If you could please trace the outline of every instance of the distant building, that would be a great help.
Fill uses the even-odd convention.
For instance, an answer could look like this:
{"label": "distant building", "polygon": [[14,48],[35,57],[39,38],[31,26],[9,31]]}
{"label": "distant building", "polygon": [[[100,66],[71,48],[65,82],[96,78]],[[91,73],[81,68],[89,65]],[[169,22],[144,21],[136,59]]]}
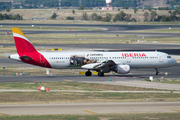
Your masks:
{"label": "distant building", "polygon": [[113,10],[112,5],[111,7],[112,0],[106,0],[107,7],[102,7],[102,10]]}
{"label": "distant building", "polygon": [[102,7],[102,10],[113,10],[113,8],[111,7]]}

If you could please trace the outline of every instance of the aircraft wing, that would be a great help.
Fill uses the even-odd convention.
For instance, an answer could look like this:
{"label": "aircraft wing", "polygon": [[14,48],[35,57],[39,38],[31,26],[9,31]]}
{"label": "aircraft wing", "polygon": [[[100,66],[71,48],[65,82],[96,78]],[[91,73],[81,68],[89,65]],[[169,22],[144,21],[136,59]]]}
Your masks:
{"label": "aircraft wing", "polygon": [[107,60],[109,61],[104,61],[100,63],[93,63],[84,65],[80,68],[89,69],[97,70],[105,68],[109,68],[116,65],[116,63],[112,60]]}

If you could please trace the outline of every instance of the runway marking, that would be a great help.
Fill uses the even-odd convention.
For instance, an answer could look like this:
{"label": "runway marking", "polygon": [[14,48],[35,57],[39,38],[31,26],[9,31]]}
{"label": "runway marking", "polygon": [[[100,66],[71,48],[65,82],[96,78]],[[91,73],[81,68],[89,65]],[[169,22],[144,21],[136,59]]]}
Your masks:
{"label": "runway marking", "polygon": [[96,112],[94,112],[86,110],[82,110],[82,111],[94,114],[96,114]]}
{"label": "runway marking", "polygon": [[63,81],[67,81],[72,82],[74,80],[68,80],[64,79]]}
{"label": "runway marking", "polygon": [[140,78],[138,77],[123,77],[111,76],[107,76],[105,77],[117,78]]}
{"label": "runway marking", "polygon": [[170,110],[178,112],[180,112],[180,110],[172,109],[170,109]]}
{"label": "runway marking", "polygon": [[6,115],[8,114],[0,113],[0,115]]}
{"label": "runway marking", "polygon": [[76,46],[74,45],[66,45],[69,46]]}

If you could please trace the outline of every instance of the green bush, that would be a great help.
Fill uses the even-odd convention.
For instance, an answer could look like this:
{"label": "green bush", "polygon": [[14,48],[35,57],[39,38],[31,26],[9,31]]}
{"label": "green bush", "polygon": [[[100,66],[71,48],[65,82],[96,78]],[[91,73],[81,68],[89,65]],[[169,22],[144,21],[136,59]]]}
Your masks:
{"label": "green bush", "polygon": [[66,16],[66,20],[74,20],[74,17],[72,17],[68,16],[67,18]]}
{"label": "green bush", "polygon": [[104,22],[110,22],[111,19],[106,17],[101,20]]}
{"label": "green bush", "polygon": [[145,79],[146,81],[151,82],[151,80],[149,79]]}
{"label": "green bush", "polygon": [[51,17],[51,19],[56,19],[57,15],[58,14],[54,13],[53,14]]}
{"label": "green bush", "polygon": [[102,20],[102,16],[97,16],[97,19],[95,20],[100,21]]}
{"label": "green bush", "polygon": [[7,10],[5,11],[10,12],[11,9],[9,7],[5,9]]}
{"label": "green bush", "polygon": [[132,18],[132,22],[136,22],[138,21],[134,18]]}
{"label": "green bush", "polygon": [[82,5],[77,9],[80,10],[84,10],[84,6]]}

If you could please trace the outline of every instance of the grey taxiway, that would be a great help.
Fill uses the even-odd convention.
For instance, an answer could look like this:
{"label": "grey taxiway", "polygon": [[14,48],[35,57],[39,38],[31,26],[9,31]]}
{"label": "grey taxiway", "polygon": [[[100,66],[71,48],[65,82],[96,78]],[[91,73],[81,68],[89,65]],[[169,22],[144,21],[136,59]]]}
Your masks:
{"label": "grey taxiway", "polygon": [[33,115],[56,114],[78,114],[87,113],[91,114],[98,113],[156,113],[167,112],[171,113],[176,112],[180,112],[180,102],[135,102],[123,102],[119,103],[117,102],[115,103],[74,103],[54,104],[39,104],[19,105],[0,105],[0,110],[2,115]]}

